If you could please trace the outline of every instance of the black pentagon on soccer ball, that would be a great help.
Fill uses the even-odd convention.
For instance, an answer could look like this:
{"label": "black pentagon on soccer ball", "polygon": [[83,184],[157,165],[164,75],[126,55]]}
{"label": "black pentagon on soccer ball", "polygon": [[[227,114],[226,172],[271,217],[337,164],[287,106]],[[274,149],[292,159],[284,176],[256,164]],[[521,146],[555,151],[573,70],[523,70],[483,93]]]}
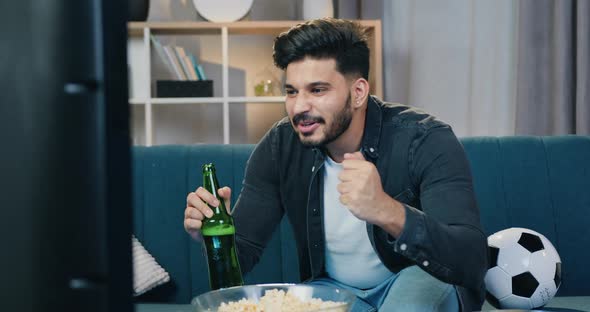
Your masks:
{"label": "black pentagon on soccer ball", "polygon": [[492,268],[496,266],[497,266],[497,261],[499,252],[499,248],[495,247],[489,246],[489,262],[488,269]]}
{"label": "black pentagon on soccer ball", "polygon": [[561,264],[559,261],[557,264],[556,262],[556,267],[554,279],[555,284],[556,288],[560,288],[559,287],[561,283]]}
{"label": "black pentagon on soccer ball", "polygon": [[512,277],[512,289],[513,289],[512,293],[515,295],[527,298],[529,298],[533,295],[539,284],[533,275],[529,272],[526,272]]}
{"label": "black pentagon on soccer ball", "polygon": [[545,249],[544,248],[543,244],[540,238],[536,235],[528,233],[522,233],[518,243],[532,253],[541,250]]}
{"label": "black pentagon on soccer ball", "polygon": [[500,308],[500,303],[498,299],[490,293],[488,292],[486,292],[486,300],[493,306],[499,309]]}

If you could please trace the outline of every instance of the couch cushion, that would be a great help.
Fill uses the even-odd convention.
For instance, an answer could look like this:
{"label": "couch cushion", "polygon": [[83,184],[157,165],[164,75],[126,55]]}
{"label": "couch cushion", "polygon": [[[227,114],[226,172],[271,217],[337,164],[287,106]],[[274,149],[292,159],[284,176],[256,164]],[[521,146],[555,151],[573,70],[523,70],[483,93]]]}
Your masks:
{"label": "couch cushion", "polygon": [[487,235],[508,227],[525,227],[536,231],[544,235],[554,244],[562,259],[562,284],[558,295],[584,295],[590,293],[590,270],[586,270],[584,262],[590,257],[590,251],[587,247],[590,241],[590,229],[588,225],[590,220],[590,138],[579,136],[541,137],[489,137],[464,138],[462,141],[471,164],[476,195],[481,214],[482,225]]}
{"label": "couch cushion", "polygon": [[572,295],[590,295],[590,271],[588,267],[588,259],[590,259],[590,137],[566,136],[568,137],[548,137],[543,139],[545,145],[548,162],[547,173],[549,177],[556,232],[557,249],[562,259],[564,273],[561,287],[558,294],[563,296]]}
{"label": "couch cushion", "polygon": [[[202,184],[201,164],[211,162],[215,163],[220,184],[232,187],[232,202],[235,202],[240,191],[247,160],[254,146],[250,145],[207,145],[179,146],[169,145],[152,147],[133,147],[134,204],[134,233],[145,245],[162,267],[170,273],[171,282],[140,296],[139,301],[148,302],[165,302],[188,303],[195,296],[209,289],[206,263],[202,245],[191,240],[182,227],[187,194]],[[295,282],[299,279],[294,243],[288,222],[283,221],[272,239],[255,269],[245,276],[245,283]],[[276,259],[281,259],[277,266]]]}
{"label": "couch cushion", "polygon": [[[526,227],[540,232],[553,242],[563,261],[563,283],[557,295],[587,295],[590,291],[590,273],[585,263],[590,256],[589,244],[590,234],[590,138],[579,136],[555,137],[474,137],[461,139],[471,164],[475,189],[484,229],[487,235],[509,227]],[[201,244],[192,241],[182,228],[186,194],[202,184],[201,165],[207,162],[215,162],[220,183],[232,187],[232,202],[235,202],[240,190],[246,163],[254,145],[205,145],[140,147],[133,147],[134,233],[162,266],[170,273],[171,281],[139,297],[138,301],[188,303],[192,297],[208,290],[207,270]],[[246,283],[285,282],[297,282],[299,277],[295,245],[289,224],[284,219],[265,251],[259,264],[245,278]]]}
{"label": "couch cushion", "polygon": [[189,252],[190,246],[190,239],[186,234],[182,226],[189,173],[188,158],[188,148],[181,146],[165,146],[152,148],[135,147],[133,155],[134,189],[134,233],[163,268],[169,272],[172,281],[142,295],[139,299],[149,301],[152,297],[155,301],[176,302],[187,302],[190,296],[192,276],[189,271],[191,261]]}

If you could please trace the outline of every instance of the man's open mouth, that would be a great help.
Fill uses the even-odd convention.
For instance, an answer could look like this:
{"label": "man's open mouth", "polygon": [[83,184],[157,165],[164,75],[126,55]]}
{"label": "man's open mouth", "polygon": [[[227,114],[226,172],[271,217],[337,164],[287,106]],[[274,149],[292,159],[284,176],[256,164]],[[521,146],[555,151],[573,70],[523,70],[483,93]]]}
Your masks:
{"label": "man's open mouth", "polygon": [[299,131],[299,132],[305,135],[306,134],[310,134],[319,127],[320,123],[315,121],[302,121],[297,124],[297,127]]}

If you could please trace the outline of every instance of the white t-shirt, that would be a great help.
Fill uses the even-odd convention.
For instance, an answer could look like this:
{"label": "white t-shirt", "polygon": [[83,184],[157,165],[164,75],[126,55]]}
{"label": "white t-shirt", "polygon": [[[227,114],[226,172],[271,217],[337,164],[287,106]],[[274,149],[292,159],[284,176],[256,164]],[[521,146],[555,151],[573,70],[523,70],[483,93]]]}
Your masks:
{"label": "white t-shirt", "polygon": [[338,174],[343,170],[342,165],[327,157],[324,163],[324,229],[326,245],[325,253],[326,267],[327,272],[330,277],[343,283],[361,289],[373,288],[394,274],[386,268],[376,254],[370,242],[366,228],[366,222],[355,217],[339,200],[340,194],[336,188],[339,183]]}

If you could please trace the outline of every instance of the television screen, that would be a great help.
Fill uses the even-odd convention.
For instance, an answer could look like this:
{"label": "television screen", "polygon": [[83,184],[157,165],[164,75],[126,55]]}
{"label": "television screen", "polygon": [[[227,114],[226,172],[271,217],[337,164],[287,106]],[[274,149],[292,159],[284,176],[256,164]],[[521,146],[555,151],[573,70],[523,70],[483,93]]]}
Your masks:
{"label": "television screen", "polygon": [[0,43],[0,99],[0,212],[1,275],[0,310],[6,311],[132,311],[131,236],[131,203],[129,113],[127,94],[126,27],[127,2],[114,0],[74,1],[51,0],[42,1],[3,1],[0,5],[0,25],[2,32]]}

